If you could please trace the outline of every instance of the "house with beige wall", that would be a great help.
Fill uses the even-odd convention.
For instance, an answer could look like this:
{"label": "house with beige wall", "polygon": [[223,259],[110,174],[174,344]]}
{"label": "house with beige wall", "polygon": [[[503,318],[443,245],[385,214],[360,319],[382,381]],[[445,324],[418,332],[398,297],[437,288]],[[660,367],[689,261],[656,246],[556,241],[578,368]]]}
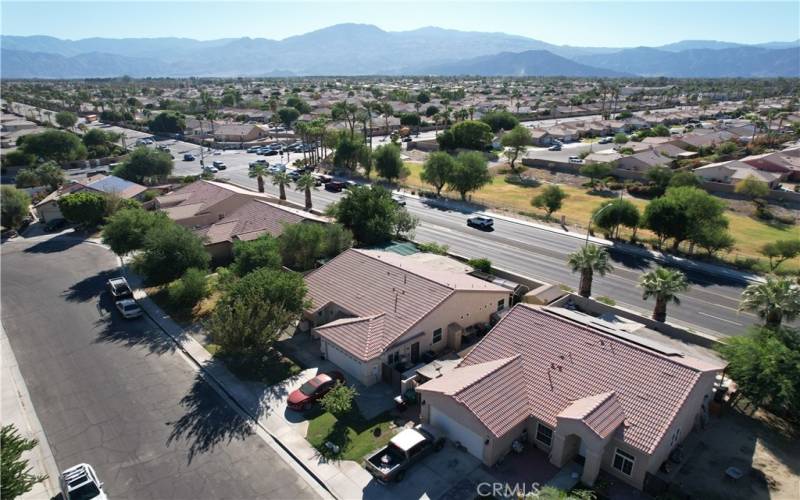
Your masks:
{"label": "house with beige wall", "polygon": [[402,256],[392,252],[349,249],[305,277],[311,304],[304,317],[313,330],[313,335],[319,337],[322,355],[367,386],[383,381],[393,382],[393,374],[415,366],[426,351],[439,352],[449,349],[459,350],[464,335],[471,334],[473,325],[489,323],[491,314],[510,306],[512,291],[467,274],[472,268],[428,260],[423,261],[413,256]]}
{"label": "house with beige wall", "polygon": [[531,443],[547,455],[550,462],[559,468],[575,460],[583,465],[581,482],[592,486],[601,469],[640,489],[695,426],[705,421],[717,376],[724,368],[723,364],[693,358],[665,349],[591,320],[582,320],[578,314],[560,309],[518,303],[451,372],[416,387],[421,399],[421,419],[442,430],[490,467],[510,451],[514,440]]}

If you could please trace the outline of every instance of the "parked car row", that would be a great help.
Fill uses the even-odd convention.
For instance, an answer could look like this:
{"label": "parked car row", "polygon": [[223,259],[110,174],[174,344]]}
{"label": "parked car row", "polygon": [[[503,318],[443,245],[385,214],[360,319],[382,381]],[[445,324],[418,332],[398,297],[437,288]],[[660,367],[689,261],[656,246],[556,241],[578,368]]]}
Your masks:
{"label": "parked car row", "polygon": [[116,307],[122,316],[126,319],[132,319],[140,316],[144,313],[133,297],[133,293],[127,281],[124,277],[116,277],[108,280],[107,284],[108,288]]}

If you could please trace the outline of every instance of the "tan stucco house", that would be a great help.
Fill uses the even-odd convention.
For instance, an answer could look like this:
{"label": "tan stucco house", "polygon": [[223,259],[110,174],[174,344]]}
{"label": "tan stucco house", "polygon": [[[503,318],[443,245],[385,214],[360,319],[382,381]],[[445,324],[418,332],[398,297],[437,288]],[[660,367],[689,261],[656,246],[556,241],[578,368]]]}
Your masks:
{"label": "tan stucco house", "polygon": [[638,488],[643,488],[647,476],[656,472],[671,452],[707,414],[716,377],[724,367],[718,363],[690,358],[622,335],[612,328],[581,320],[560,309],[518,303],[451,372],[416,387],[421,399],[421,419],[441,429],[490,467],[507,453],[516,439],[526,440],[547,454],[551,463],[560,467],[574,460],[583,463],[582,482],[592,486],[601,469]]}
{"label": "tan stucco house", "polygon": [[382,380],[394,384],[395,374],[416,365],[426,351],[438,352],[448,349],[459,350],[463,336],[471,333],[473,325],[489,323],[491,314],[510,306],[511,292],[507,289],[467,274],[466,267],[458,270],[390,252],[349,249],[305,277],[312,306],[305,312],[305,318],[321,341],[320,347],[322,355],[364,384],[371,385]]}

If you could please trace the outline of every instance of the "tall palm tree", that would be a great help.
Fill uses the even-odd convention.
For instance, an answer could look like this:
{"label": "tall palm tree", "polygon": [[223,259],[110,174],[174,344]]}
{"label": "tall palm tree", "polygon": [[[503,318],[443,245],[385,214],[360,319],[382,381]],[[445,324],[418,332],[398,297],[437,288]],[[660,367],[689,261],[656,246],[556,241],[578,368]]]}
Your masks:
{"label": "tall palm tree", "polygon": [[775,278],[769,277],[765,283],[755,283],[748,286],[742,294],[742,298],[739,309],[754,312],[765,321],[765,326],[772,328],[779,328],[783,320],[790,321],[800,316],[800,285],[786,278]]}
{"label": "tall palm tree", "polygon": [[304,173],[296,182],[297,190],[304,190],[305,194],[305,209],[310,211],[312,207],[311,191],[317,189],[316,184],[316,179],[309,173]]}
{"label": "tall palm tree", "polygon": [[599,247],[595,245],[586,245],[569,255],[568,262],[572,272],[581,272],[579,290],[579,294],[584,297],[590,297],[593,277],[594,272],[597,272],[600,276],[604,276],[608,272],[612,271],[614,267],[610,264],[608,253],[605,248]]}
{"label": "tall palm tree", "polygon": [[689,290],[689,285],[684,274],[677,270],[660,267],[655,270],[643,275],[639,284],[643,291],[643,299],[646,300],[651,297],[655,297],[656,301],[652,317],[655,321],[664,322],[666,319],[666,310],[667,304],[671,301],[678,305],[681,303],[677,294]]}
{"label": "tall palm tree", "polygon": [[249,177],[257,179],[258,187],[258,191],[262,194],[265,190],[264,185],[264,178],[268,173],[265,165],[259,164],[254,164],[249,171]]}
{"label": "tall palm tree", "polygon": [[279,194],[280,200],[286,200],[286,194],[285,187],[291,185],[292,180],[288,173],[284,172],[277,172],[272,175],[272,184],[279,187]]}

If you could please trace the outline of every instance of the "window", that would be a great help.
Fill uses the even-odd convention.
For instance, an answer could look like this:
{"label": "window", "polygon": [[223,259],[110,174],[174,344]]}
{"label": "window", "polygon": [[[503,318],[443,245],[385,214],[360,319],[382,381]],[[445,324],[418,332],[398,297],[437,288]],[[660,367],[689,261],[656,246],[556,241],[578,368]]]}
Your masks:
{"label": "window", "polygon": [[541,423],[537,423],[536,440],[549,447],[552,443],[553,430],[546,426]]}
{"label": "window", "polygon": [[389,354],[388,359],[388,364],[391,365],[397,364],[399,361],[400,356],[399,351],[395,351],[395,352]]}
{"label": "window", "polygon": [[439,328],[433,331],[433,343],[435,344],[441,341],[442,339],[442,330],[443,329]]}
{"label": "window", "polygon": [[613,467],[616,469],[629,476],[631,475],[635,459],[632,455],[618,448],[617,447],[613,462]]}
{"label": "window", "polygon": [[505,299],[502,299],[497,302],[497,311],[500,311],[504,309],[505,307]]}

